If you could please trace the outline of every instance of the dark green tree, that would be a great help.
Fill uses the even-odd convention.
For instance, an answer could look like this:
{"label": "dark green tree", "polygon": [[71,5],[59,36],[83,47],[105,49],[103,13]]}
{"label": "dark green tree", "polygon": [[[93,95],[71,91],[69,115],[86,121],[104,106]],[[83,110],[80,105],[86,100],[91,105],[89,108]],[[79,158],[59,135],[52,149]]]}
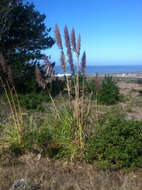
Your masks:
{"label": "dark green tree", "polygon": [[[1,32],[0,45],[0,52],[3,56],[7,64],[11,68],[14,79],[16,86],[22,86],[29,83],[34,80],[35,64],[39,63],[42,57],[42,53],[41,51],[46,49],[51,48],[54,43],[53,38],[49,36],[51,28],[47,28],[44,21],[45,21],[46,16],[35,9],[34,3],[23,2],[22,0],[14,0],[8,1],[8,4],[5,5],[6,8],[5,16],[6,20],[5,27],[5,31]],[[0,16],[0,23],[4,22]],[[2,9],[0,5],[0,13]]]}

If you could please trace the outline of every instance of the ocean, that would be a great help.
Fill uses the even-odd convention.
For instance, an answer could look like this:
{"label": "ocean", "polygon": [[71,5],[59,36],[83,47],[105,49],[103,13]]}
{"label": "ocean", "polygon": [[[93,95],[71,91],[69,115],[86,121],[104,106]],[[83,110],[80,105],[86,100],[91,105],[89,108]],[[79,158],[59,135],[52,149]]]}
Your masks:
{"label": "ocean", "polygon": [[[96,74],[96,73],[100,74],[104,74],[119,73],[129,73],[142,72],[142,65],[98,65],[94,66],[96,65],[92,66],[94,65],[90,65],[86,67],[86,74]],[[62,66],[55,66],[55,73],[57,74],[61,74],[63,73],[61,67]],[[67,69],[68,73],[70,73],[70,69],[68,67]]]}

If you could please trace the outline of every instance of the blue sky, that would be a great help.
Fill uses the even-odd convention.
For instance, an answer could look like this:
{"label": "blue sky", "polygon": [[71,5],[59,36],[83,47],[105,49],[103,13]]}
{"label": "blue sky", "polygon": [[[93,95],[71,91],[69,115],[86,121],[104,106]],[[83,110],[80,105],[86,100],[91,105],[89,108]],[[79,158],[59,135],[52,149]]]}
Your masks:
{"label": "blue sky", "polygon": [[[54,29],[56,22],[59,26],[60,30],[63,36],[63,30],[66,23],[70,32],[73,26],[76,32],[76,35],[81,34],[82,52],[85,50],[87,55],[87,63],[96,65],[97,64],[142,64],[142,0],[29,0],[34,3],[37,9],[42,13],[46,14],[47,17],[46,20],[47,27],[53,28],[50,34],[54,37]],[[46,51],[47,55],[51,55],[53,60],[58,61],[60,56],[58,49],[55,44],[51,49]]]}

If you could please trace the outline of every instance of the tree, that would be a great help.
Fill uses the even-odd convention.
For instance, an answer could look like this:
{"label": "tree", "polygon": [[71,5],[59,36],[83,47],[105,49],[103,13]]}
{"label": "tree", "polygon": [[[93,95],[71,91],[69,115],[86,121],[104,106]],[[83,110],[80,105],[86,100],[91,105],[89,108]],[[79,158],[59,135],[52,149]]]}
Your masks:
{"label": "tree", "polygon": [[[21,0],[9,0],[9,1],[7,5],[7,8],[9,4],[10,9],[6,8],[9,10],[6,15],[6,10],[5,12],[6,18],[9,22],[11,24],[8,24],[5,31],[1,33],[0,48],[0,52],[3,56],[5,58],[6,62],[11,69],[15,80],[17,84],[17,85],[21,85],[21,80],[23,85],[25,83],[23,82],[27,82],[33,77],[35,69],[35,64],[39,62],[42,57],[42,55],[41,51],[47,49],[47,48],[51,48],[54,43],[54,40],[49,35],[51,28],[47,28],[44,22],[46,17],[45,15],[36,10],[34,4],[32,3],[27,3],[29,2],[23,3],[23,1]],[[2,23],[2,19],[0,16],[0,23]],[[1,5],[0,7],[0,13],[2,10]]]}
{"label": "tree", "polygon": [[1,41],[2,35],[7,29],[9,25],[8,16],[8,14],[12,8],[11,4],[10,3],[11,0],[1,0],[0,7],[0,43]]}

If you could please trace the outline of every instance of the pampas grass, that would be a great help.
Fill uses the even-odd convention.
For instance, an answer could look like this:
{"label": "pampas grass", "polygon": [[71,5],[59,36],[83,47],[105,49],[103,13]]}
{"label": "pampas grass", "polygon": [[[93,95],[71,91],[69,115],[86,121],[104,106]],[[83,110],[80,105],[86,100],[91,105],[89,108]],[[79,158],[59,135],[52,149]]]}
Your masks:
{"label": "pampas grass", "polygon": [[80,34],[79,34],[77,42],[77,55],[79,58],[81,46],[81,39]]}
{"label": "pampas grass", "polygon": [[73,61],[72,51],[71,50],[71,46],[69,34],[67,26],[65,24],[64,31],[65,43],[67,50],[68,61],[70,66],[70,69],[73,75],[75,72]]}
{"label": "pampas grass", "polygon": [[[68,93],[69,99],[70,110],[72,113],[73,117],[76,122],[77,129],[78,129],[76,134],[75,135],[75,139],[78,139],[78,145],[83,151],[84,145],[84,133],[85,133],[83,124],[84,125],[85,125],[87,118],[90,112],[90,102],[86,108],[86,103],[84,99],[84,83],[83,84],[83,92],[81,95],[80,93],[79,74],[80,51],[81,47],[81,38],[79,33],[77,42],[76,44],[75,37],[75,32],[72,28],[71,37],[69,35],[68,29],[66,25],[64,29],[65,47],[67,48],[67,52],[68,62],[70,66],[72,74],[74,74],[72,78],[74,82],[74,86],[72,88],[70,81],[70,77],[69,79],[66,75]],[[65,71],[65,55],[63,51],[63,47],[61,44],[62,41],[58,25],[56,25],[55,28],[55,32],[57,44],[58,47],[61,51],[61,65],[64,71]],[[85,74],[86,62],[86,53],[84,52],[82,57],[81,64],[81,71],[83,75]],[[73,60],[73,53],[75,53],[76,59],[77,71],[75,74],[75,70]],[[72,89],[76,90],[75,91],[75,97],[73,101],[71,101],[71,97]],[[72,48],[71,50],[71,46],[72,44]]]}
{"label": "pampas grass", "polygon": [[55,63],[51,63],[51,61],[49,61],[48,56],[44,55],[43,58],[44,62],[45,66],[44,64],[44,69],[46,69],[45,76],[46,77],[48,77],[53,78],[54,76],[54,68],[53,70]]}
{"label": "pampas grass", "polygon": [[84,51],[81,62],[81,71],[85,76],[86,63],[86,52]]}
{"label": "pampas grass", "polygon": [[41,87],[44,89],[45,89],[46,84],[44,79],[43,78],[39,69],[38,65],[36,65],[36,72],[35,70],[36,74],[36,78],[39,85]]}
{"label": "pampas grass", "polygon": [[72,28],[71,37],[71,42],[73,49],[74,52],[76,52],[76,41],[75,32],[74,28]]}
{"label": "pampas grass", "polygon": [[65,74],[66,70],[66,63],[64,51],[61,51],[61,59],[60,57],[61,65],[62,69]]}
{"label": "pampas grass", "polygon": [[64,35],[66,48],[70,48],[70,39],[68,29],[66,25],[65,24],[64,31]]}
{"label": "pampas grass", "polygon": [[[19,145],[23,144],[22,143],[23,133],[24,127],[23,129],[24,125],[24,122],[22,114],[22,112],[19,101],[18,95],[14,86],[11,87],[8,81],[4,82],[2,78],[0,76],[0,83],[3,89],[5,94],[11,111],[12,117],[12,126],[8,126],[6,126],[10,128],[8,129],[5,130],[10,132],[8,139],[5,139],[5,141],[9,141],[9,137],[12,138],[10,141],[13,140],[14,142],[14,139],[19,139],[17,140]],[[14,96],[16,96],[16,100],[15,101]],[[12,130],[11,127],[12,127],[14,128]],[[10,143],[12,142],[8,142],[6,143]],[[15,135],[16,133],[16,137]]]}
{"label": "pampas grass", "polygon": [[58,46],[59,49],[63,49],[61,36],[60,33],[58,25],[56,23],[55,30],[55,36],[56,42]]}

